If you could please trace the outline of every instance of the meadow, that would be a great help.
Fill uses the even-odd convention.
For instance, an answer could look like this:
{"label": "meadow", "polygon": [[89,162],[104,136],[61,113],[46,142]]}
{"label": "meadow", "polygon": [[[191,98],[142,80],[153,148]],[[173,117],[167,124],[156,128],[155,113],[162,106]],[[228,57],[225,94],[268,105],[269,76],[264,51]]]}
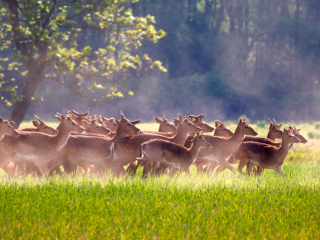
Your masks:
{"label": "meadow", "polygon": [[[163,176],[156,178],[141,179],[141,168],[136,177],[122,177],[118,179],[108,175],[95,177],[81,174],[74,177],[66,176],[57,176],[40,179],[32,176],[9,179],[1,172],[0,179],[0,239],[103,239],[261,239],[320,239],[320,174],[319,139],[307,137],[310,132],[317,134],[319,130],[315,124],[300,124],[296,127],[302,128],[301,133],[310,141],[305,145],[296,145],[289,153],[286,159],[284,169],[285,177],[280,177],[272,170],[268,170],[260,177],[250,177],[226,171],[219,175],[208,176],[195,173],[195,168],[191,169],[191,176],[182,174],[173,178]],[[251,124],[261,136],[266,136],[268,124]],[[153,130],[157,128],[157,124],[139,124],[141,130]],[[227,126],[234,131],[235,123],[227,122]]]}

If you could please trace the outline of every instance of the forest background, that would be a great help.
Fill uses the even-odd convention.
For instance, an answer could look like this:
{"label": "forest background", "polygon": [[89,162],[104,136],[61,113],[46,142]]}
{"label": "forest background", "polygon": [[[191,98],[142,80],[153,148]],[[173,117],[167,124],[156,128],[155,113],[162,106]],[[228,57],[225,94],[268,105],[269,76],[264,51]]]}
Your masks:
{"label": "forest background", "polygon": [[[154,28],[164,30],[167,35],[155,43],[143,39],[141,48],[132,50],[133,55],[147,53],[151,59],[161,61],[167,72],[138,70],[130,72],[130,76],[125,82],[124,87],[118,86],[122,93],[98,102],[90,101],[60,84],[46,79],[40,83],[28,109],[24,119],[29,121],[35,114],[46,120],[51,120],[57,111],[65,114],[72,109],[81,112],[89,110],[92,114],[100,114],[107,117],[119,117],[119,109],[130,119],[139,118],[147,122],[152,121],[152,116],[160,116],[164,112],[169,119],[176,117],[178,113],[186,115],[205,113],[209,122],[214,119],[225,120],[237,119],[241,115],[245,115],[252,120],[265,120],[269,117],[282,121],[314,121],[320,119],[320,73],[320,1],[316,0],[148,0],[141,0],[129,4],[134,16],[154,16],[156,23]],[[79,46],[90,46],[94,49],[102,44],[103,40],[91,30],[81,31],[81,38],[76,39]],[[21,72],[10,71],[6,67],[1,70],[5,75],[7,86],[22,86],[25,80]],[[1,117],[9,118],[14,106],[8,107],[5,101],[0,101]],[[13,48],[0,52],[2,58],[15,55]],[[92,88],[92,97],[96,94]],[[1,93],[2,97],[10,93]]]}

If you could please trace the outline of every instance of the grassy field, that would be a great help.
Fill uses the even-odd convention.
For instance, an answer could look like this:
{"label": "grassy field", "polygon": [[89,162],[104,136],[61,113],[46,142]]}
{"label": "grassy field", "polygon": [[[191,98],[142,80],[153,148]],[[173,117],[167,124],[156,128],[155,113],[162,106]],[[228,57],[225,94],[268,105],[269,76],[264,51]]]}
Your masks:
{"label": "grassy field", "polygon": [[[307,145],[295,146],[288,156],[284,167],[285,177],[279,177],[273,170],[267,171],[260,177],[249,177],[238,174],[234,175],[228,170],[217,176],[197,175],[193,167],[191,176],[181,175],[174,178],[164,176],[157,178],[141,179],[141,168],[137,177],[124,177],[117,179],[110,176],[92,177],[84,175],[79,175],[73,178],[67,176],[42,179],[34,177],[7,179],[5,175],[0,175],[0,239],[102,239],[265,239],[320,239],[320,175],[319,138],[309,139]],[[305,137],[310,132],[318,133],[315,125],[303,124],[301,132]],[[140,124],[142,130],[154,130],[157,126],[153,124]],[[262,136],[266,136],[267,128],[253,126]],[[227,123],[231,130],[235,129],[235,124]]]}

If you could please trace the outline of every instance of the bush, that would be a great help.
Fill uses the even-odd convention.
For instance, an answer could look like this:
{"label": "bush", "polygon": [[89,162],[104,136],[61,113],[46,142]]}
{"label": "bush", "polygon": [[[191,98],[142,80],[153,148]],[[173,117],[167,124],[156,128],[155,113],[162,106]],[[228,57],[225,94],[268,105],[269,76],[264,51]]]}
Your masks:
{"label": "bush", "polygon": [[315,134],[313,132],[309,132],[308,135],[309,138],[311,139],[315,139]]}
{"label": "bush", "polygon": [[264,121],[257,121],[256,126],[257,124],[257,128],[258,127],[264,128],[266,126],[266,122]]}
{"label": "bush", "polygon": [[318,131],[320,128],[320,122],[318,122],[315,124],[315,127]]}

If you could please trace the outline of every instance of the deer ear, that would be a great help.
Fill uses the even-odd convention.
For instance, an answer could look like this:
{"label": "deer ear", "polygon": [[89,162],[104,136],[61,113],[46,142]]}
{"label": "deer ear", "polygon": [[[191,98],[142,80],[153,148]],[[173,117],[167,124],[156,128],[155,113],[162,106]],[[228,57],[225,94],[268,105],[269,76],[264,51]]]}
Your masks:
{"label": "deer ear", "polygon": [[217,120],[215,120],[215,126],[216,128],[220,126],[220,122]]}
{"label": "deer ear", "polygon": [[38,121],[32,120],[33,125],[36,127],[38,127],[40,124]]}
{"label": "deer ear", "polygon": [[179,114],[178,115],[179,121],[182,122],[183,121],[183,117]]}
{"label": "deer ear", "polygon": [[278,128],[282,128],[280,127],[284,124],[280,124],[279,126],[278,124]]}
{"label": "deer ear", "polygon": [[16,124],[15,123],[14,121],[10,121],[10,125],[12,126]]}
{"label": "deer ear", "polygon": [[160,124],[163,120],[161,120],[161,119],[154,116],[153,119],[154,117],[155,122]]}
{"label": "deer ear", "polygon": [[0,124],[1,122],[2,124],[3,120],[0,116]]}
{"label": "deer ear", "polygon": [[241,118],[240,117],[239,124],[241,124],[243,122]]}
{"label": "deer ear", "polygon": [[131,124],[135,125],[140,123],[141,122],[140,118],[139,120],[130,121]]}
{"label": "deer ear", "polygon": [[200,119],[202,120],[205,116],[205,114],[201,114]]}
{"label": "deer ear", "polygon": [[113,120],[118,126],[120,123],[120,121],[116,119],[113,119]]}

